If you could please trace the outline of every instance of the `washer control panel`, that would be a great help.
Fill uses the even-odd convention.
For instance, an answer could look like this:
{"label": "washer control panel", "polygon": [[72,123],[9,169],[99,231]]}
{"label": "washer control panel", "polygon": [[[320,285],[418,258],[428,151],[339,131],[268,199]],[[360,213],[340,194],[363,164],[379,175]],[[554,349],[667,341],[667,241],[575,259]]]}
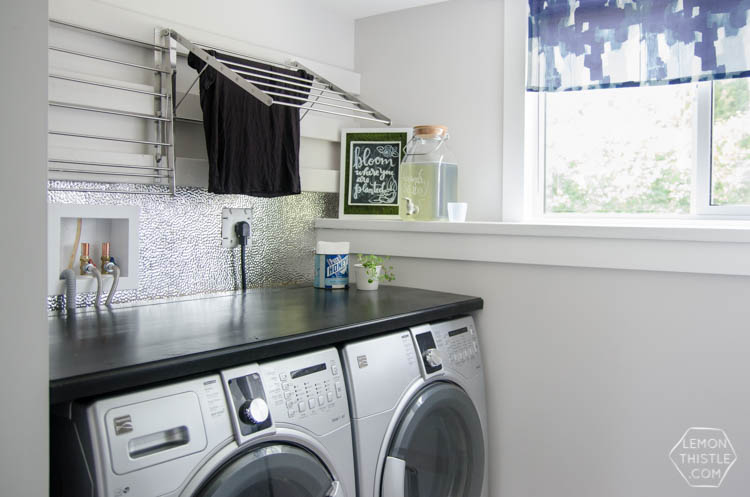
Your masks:
{"label": "washer control panel", "polygon": [[222,371],[222,378],[230,406],[232,425],[239,444],[243,443],[256,433],[270,431],[273,427],[273,416],[268,407],[268,400],[266,390],[257,363]]}
{"label": "washer control panel", "polygon": [[269,393],[269,402],[277,422],[285,422],[304,427],[319,435],[325,434],[349,422],[348,403],[343,375],[337,349],[330,348],[286,359],[261,364],[261,371]]}
{"label": "washer control panel", "polygon": [[478,340],[474,323],[471,316],[454,320],[435,323],[430,324],[438,349],[442,355],[443,360],[453,369],[467,377],[471,377],[481,371],[481,360]]}

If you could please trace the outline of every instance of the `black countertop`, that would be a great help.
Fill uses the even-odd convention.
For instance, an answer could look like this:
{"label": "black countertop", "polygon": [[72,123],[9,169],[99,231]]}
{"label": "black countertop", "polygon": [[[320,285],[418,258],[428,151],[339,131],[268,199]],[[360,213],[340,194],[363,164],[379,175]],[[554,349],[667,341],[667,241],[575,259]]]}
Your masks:
{"label": "black countertop", "polygon": [[481,298],[393,286],[385,286],[376,291],[338,290],[319,290],[311,287],[249,290],[244,294],[84,312],[72,316],[51,317],[49,321],[50,349],[50,402],[54,404],[202,373],[318,347],[328,346],[430,321],[444,319],[482,309],[483,302]]}

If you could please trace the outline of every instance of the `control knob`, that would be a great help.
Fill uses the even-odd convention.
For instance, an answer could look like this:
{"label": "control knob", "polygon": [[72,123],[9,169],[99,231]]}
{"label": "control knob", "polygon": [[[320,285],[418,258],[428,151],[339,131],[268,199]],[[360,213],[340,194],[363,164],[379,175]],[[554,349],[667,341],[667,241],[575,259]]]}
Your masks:
{"label": "control knob", "polygon": [[238,414],[241,421],[246,424],[260,424],[268,420],[269,412],[268,406],[264,399],[260,398],[256,398],[251,400],[246,401],[240,406]]}
{"label": "control knob", "polygon": [[434,348],[431,348],[424,352],[423,356],[425,361],[429,366],[434,368],[442,365],[442,358],[438,350]]}

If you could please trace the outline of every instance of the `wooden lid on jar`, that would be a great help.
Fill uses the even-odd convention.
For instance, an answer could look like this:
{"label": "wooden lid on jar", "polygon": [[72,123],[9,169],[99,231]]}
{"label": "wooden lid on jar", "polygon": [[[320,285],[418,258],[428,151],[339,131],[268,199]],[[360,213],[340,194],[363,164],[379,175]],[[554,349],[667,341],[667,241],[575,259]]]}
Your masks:
{"label": "wooden lid on jar", "polygon": [[420,125],[413,128],[413,132],[415,136],[426,137],[445,137],[448,132],[447,126],[437,125]]}

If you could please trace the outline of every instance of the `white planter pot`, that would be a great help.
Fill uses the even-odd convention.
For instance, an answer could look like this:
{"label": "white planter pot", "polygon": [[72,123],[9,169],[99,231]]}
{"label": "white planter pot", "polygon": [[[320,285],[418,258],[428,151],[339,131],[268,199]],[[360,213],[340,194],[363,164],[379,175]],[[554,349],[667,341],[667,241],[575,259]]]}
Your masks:
{"label": "white planter pot", "polygon": [[356,264],[354,265],[356,277],[356,282],[358,290],[377,290],[379,286],[379,277],[382,271],[382,266],[377,266],[376,269],[377,273],[377,277],[373,278],[371,283],[367,280],[371,278],[367,274],[366,268],[361,264]]}

